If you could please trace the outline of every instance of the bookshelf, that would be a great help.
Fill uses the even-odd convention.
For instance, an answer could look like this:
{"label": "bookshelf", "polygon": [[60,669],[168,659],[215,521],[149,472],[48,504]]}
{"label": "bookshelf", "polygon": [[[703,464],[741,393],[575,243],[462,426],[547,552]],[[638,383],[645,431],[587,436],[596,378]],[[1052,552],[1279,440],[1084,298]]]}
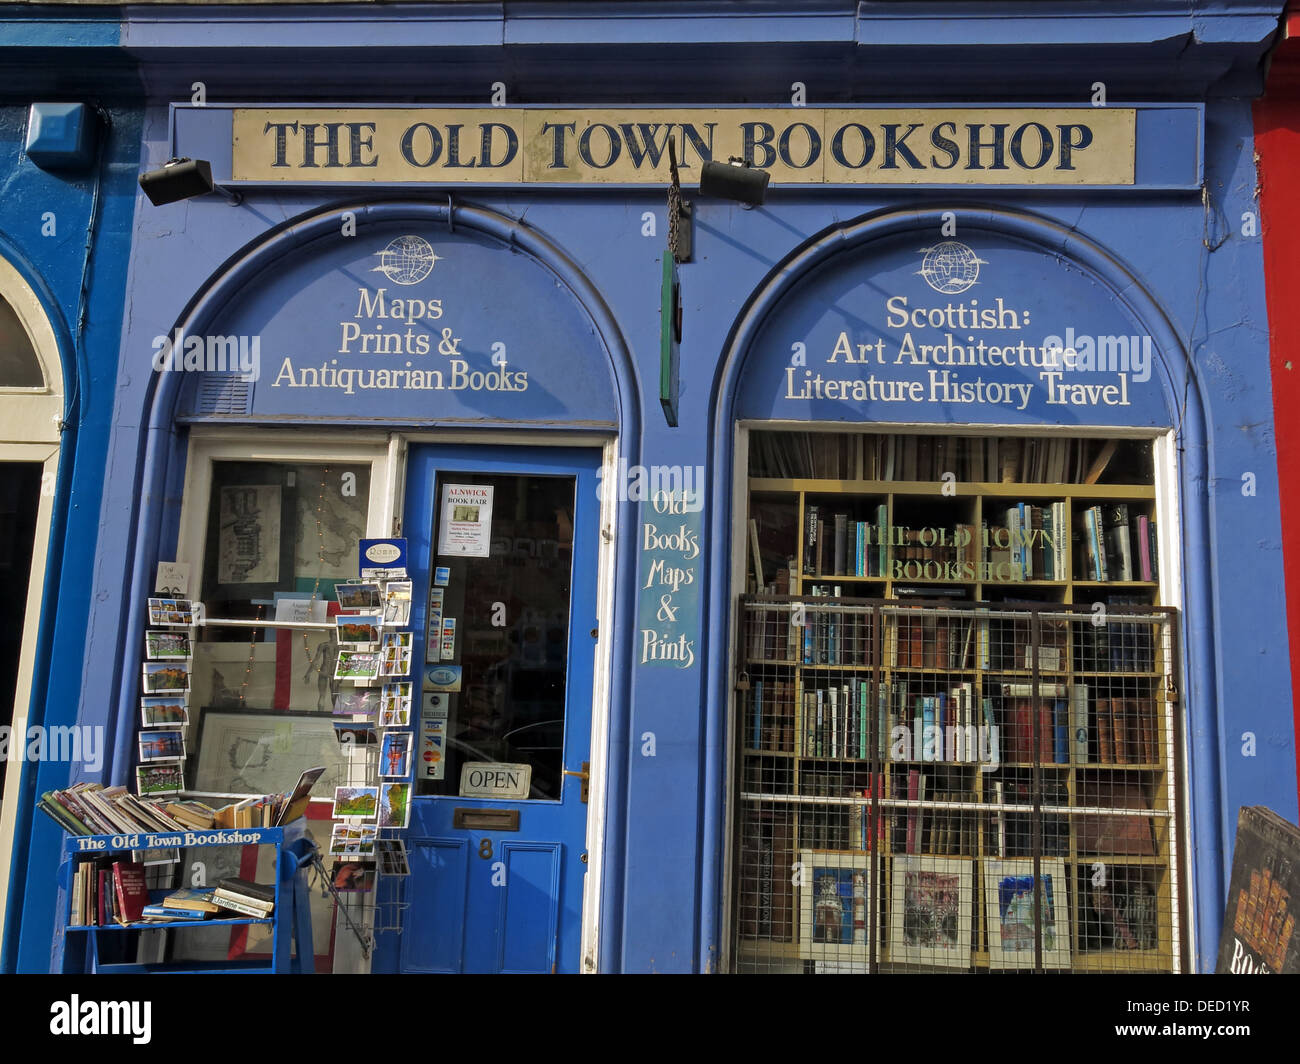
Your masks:
{"label": "bookshelf", "polygon": [[[883,435],[761,432],[752,437],[745,534],[748,587],[737,608],[737,831],[732,900],[735,968],[746,971],[853,970],[970,970],[1174,971],[1182,965],[1178,929],[1176,615],[1162,603],[1150,441],[918,438]],[[943,475],[948,467],[997,475],[971,481]],[[883,478],[905,470],[934,480]]]}
{"label": "bookshelf", "polygon": [[[128,974],[167,973],[284,973],[309,971],[314,963],[309,899],[303,869],[316,850],[306,832],[306,821],[301,818],[282,828],[217,829],[124,835],[67,836],[59,880],[63,894],[60,905],[67,935],[85,939],[84,956],[77,961],[85,972]],[[175,922],[92,925],[73,924],[73,882],[78,864],[99,859],[129,859],[145,852],[233,845],[273,846],[275,853],[275,906],[270,916],[262,919],[239,916]],[[271,930],[271,951],[267,960],[206,962],[178,961],[149,962],[138,959],[140,932],[184,934],[189,929],[265,925]],[[177,888],[150,889],[150,904],[157,903]],[[291,939],[296,940],[296,953],[291,951]]]}

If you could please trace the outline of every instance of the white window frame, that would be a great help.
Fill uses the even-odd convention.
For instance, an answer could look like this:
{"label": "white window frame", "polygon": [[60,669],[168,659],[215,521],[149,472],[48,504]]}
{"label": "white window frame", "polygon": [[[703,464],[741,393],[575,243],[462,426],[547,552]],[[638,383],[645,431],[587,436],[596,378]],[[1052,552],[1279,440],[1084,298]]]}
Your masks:
{"label": "white window frame", "polygon": [[[10,305],[25,330],[42,373],[44,385],[34,388],[0,387],[0,461],[36,464],[41,467],[41,481],[15,685],[11,735],[24,737],[28,726],[35,668],[35,652],[43,604],[53,510],[61,448],[61,426],[64,410],[64,390],[57,338],[37,296],[12,264],[0,257],[0,298]],[[4,927],[23,763],[14,761],[7,772],[0,809],[0,927]],[[25,750],[25,741],[19,740],[17,747]]]}

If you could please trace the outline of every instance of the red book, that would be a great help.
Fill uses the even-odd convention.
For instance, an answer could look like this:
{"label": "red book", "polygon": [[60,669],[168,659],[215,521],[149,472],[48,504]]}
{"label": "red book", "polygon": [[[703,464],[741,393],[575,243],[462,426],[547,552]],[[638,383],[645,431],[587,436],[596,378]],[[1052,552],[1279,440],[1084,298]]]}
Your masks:
{"label": "red book", "polygon": [[121,861],[113,863],[113,885],[118,904],[117,921],[123,925],[139,921],[142,917],[144,907],[148,902],[148,893],[143,866]]}
{"label": "red book", "polygon": [[1127,699],[1116,698],[1111,700],[1112,730],[1112,737],[1115,750],[1114,757],[1116,764],[1128,764],[1136,759],[1131,756],[1132,752],[1128,731]]}
{"label": "red book", "polygon": [[1013,703],[1013,744],[1010,752],[1012,763],[1027,763],[1032,760],[1034,747],[1033,740],[1033,724],[1031,702],[1028,698],[1016,698]]}
{"label": "red book", "polygon": [[1115,764],[1115,753],[1111,733],[1111,712],[1110,708],[1111,700],[1098,698],[1096,702],[1096,711],[1098,742],[1098,762],[1104,764]]}
{"label": "red book", "polygon": [[[925,633],[923,620],[915,617],[910,624],[910,665],[917,668],[925,667]],[[933,667],[933,657],[931,652],[931,667]]]}
{"label": "red book", "polygon": [[1038,724],[1039,730],[1038,741],[1038,762],[1043,763],[1053,763],[1055,759],[1054,740],[1054,733],[1051,704],[1046,703],[1040,703],[1038,709]]}

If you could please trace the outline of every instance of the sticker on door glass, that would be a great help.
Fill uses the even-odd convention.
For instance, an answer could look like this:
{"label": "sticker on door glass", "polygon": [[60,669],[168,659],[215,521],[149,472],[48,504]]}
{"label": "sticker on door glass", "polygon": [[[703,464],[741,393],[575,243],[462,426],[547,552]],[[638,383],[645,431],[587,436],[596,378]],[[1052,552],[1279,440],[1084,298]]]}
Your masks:
{"label": "sticker on door glass", "polygon": [[530,797],[532,765],[483,762],[469,762],[462,765],[459,797],[470,798],[524,799]]}
{"label": "sticker on door glass", "polygon": [[438,549],[438,556],[452,555],[489,558],[494,487],[489,485],[471,485],[447,484],[443,486]]}

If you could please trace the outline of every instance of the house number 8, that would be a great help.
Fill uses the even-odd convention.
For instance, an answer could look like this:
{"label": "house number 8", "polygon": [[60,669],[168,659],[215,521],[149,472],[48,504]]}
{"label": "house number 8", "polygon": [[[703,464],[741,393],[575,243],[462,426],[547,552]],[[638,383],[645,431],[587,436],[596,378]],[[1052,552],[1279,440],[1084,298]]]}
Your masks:
{"label": "house number 8", "polygon": [[483,838],[479,844],[478,854],[482,859],[489,860],[493,857],[493,847],[491,838]]}

